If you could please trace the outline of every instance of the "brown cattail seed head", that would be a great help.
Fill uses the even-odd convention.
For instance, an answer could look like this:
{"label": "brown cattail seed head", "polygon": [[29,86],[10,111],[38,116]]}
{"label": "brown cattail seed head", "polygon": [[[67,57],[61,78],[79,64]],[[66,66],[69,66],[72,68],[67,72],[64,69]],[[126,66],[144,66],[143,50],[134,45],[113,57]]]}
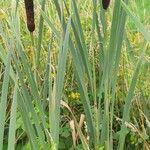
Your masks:
{"label": "brown cattail seed head", "polygon": [[27,26],[29,31],[32,32],[35,30],[34,15],[34,7],[33,0],[24,0],[25,4],[26,13],[27,21]]}
{"label": "brown cattail seed head", "polygon": [[110,0],[102,0],[102,5],[104,10],[105,8],[105,11],[108,7],[110,3]]}

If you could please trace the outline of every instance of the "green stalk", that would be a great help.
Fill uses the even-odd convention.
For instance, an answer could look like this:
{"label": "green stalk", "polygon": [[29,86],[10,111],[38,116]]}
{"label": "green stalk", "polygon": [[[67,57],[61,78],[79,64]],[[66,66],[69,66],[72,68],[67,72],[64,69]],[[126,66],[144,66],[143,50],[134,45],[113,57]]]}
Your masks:
{"label": "green stalk", "polygon": [[[40,56],[41,48],[42,40],[43,26],[44,19],[43,18],[42,13],[40,13],[39,29],[38,36],[38,42],[36,56],[36,69],[37,67],[37,70],[40,65]],[[44,0],[42,0],[41,5],[41,10],[44,11],[45,11],[45,5],[46,1]]]}
{"label": "green stalk", "polygon": [[7,103],[8,90],[9,86],[10,73],[11,57],[11,52],[10,47],[7,55],[7,61],[5,69],[3,82],[2,87],[0,102],[0,150],[4,149],[3,148],[3,144],[4,132],[5,121],[5,118]]}
{"label": "green stalk", "polygon": [[[125,27],[126,19],[126,15],[125,11],[121,9],[120,15],[120,19],[121,18],[119,22],[120,22],[118,32],[118,39],[117,46],[116,55],[115,62],[114,71],[112,75],[110,76],[113,76],[113,80],[110,82],[112,82],[111,87],[112,85],[112,103],[111,101],[112,105],[111,103],[110,114],[111,114],[110,117],[110,144],[112,149],[113,147],[113,120],[114,110],[115,96],[116,88],[117,76],[119,68],[119,64],[121,56],[121,52],[123,39],[124,35]],[[127,3],[128,3],[128,0],[124,1]]]}
{"label": "green stalk", "polygon": [[37,71],[36,64],[36,55],[34,43],[34,37],[33,32],[30,32],[31,41],[32,45],[32,54],[33,58],[32,56],[33,64],[33,69],[35,81],[36,81],[36,69]]}
{"label": "green stalk", "polygon": [[95,135],[96,135],[94,143],[95,149],[96,149],[100,146],[99,137],[100,136],[99,131],[100,126],[99,128],[99,126],[100,124],[98,107],[97,102],[97,94],[96,79],[96,73],[95,64],[96,66],[95,59],[95,53],[93,48],[94,46],[94,42],[96,42],[96,40],[94,41],[95,32],[96,24],[96,18],[97,16],[96,11],[97,1],[95,0],[93,0],[93,15],[92,26],[91,41],[92,57],[92,65],[93,81],[93,87],[92,85],[93,89],[92,92],[94,104],[94,108],[95,118],[94,117],[95,123]]}
{"label": "green stalk", "polygon": [[69,17],[69,19],[66,30],[64,39],[63,40],[60,46],[60,49],[58,59],[58,67],[56,79],[56,89],[55,98],[53,99],[52,100],[50,108],[51,110],[50,124],[50,128],[52,135],[52,137],[56,145],[56,146],[58,150],[59,140],[59,130],[60,114],[60,102],[62,94],[63,88],[64,79],[65,73],[66,62],[68,50],[69,37],[70,31],[71,21],[71,17]]}
{"label": "green stalk", "polygon": [[9,129],[8,144],[8,150],[15,150],[15,140],[16,126],[16,122],[17,108],[17,99],[18,85],[17,81],[16,81],[14,89],[13,99],[11,109],[10,120]]}

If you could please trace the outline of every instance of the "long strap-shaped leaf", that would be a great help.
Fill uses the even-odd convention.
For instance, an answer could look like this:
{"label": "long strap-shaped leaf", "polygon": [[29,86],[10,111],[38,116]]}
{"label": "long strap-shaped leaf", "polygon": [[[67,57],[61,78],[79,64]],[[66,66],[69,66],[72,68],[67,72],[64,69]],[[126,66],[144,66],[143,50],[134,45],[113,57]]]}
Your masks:
{"label": "long strap-shaped leaf", "polygon": [[1,94],[0,105],[0,150],[4,149],[3,148],[3,141],[4,131],[5,121],[5,117],[7,102],[8,90],[10,75],[10,71],[11,57],[11,53],[10,48],[8,51],[6,64],[4,76],[2,88]]}
{"label": "long strap-shaped leaf", "polygon": [[15,140],[16,126],[16,121],[17,107],[17,99],[18,85],[17,81],[16,80],[14,91],[12,104],[11,109],[10,120],[9,129],[8,144],[8,150],[15,150]]}
{"label": "long strap-shaped leaf", "polygon": [[58,67],[56,81],[56,92],[55,99],[52,100],[51,107],[51,118],[50,116],[51,123],[50,121],[52,137],[55,143],[57,148],[58,148],[59,140],[59,130],[60,114],[60,102],[62,94],[64,79],[65,74],[66,62],[68,50],[69,37],[70,31],[71,21],[71,17],[70,15],[68,22],[65,34],[65,37],[60,48],[58,59]]}
{"label": "long strap-shaped leaf", "polygon": [[[136,84],[138,77],[140,69],[142,62],[142,60],[146,50],[146,49],[145,47],[141,53],[141,57],[140,57],[135,69],[132,80],[130,86],[127,96],[125,100],[125,104],[123,114],[123,123],[121,128],[119,140],[119,144],[118,148],[119,150],[123,150],[124,149],[125,139],[127,132],[127,130],[125,124],[126,121],[129,121],[129,111],[131,102],[134,95],[134,91],[136,86]],[[123,1],[122,0],[122,5],[127,14],[134,20],[134,22],[147,41],[150,41],[150,37],[149,35],[142,24],[141,23],[131,12]]]}

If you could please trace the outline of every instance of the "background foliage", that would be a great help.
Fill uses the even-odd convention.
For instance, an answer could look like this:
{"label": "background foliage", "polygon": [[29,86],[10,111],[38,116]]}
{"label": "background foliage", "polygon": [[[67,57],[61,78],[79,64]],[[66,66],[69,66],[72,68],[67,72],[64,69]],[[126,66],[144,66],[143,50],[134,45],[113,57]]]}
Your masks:
{"label": "background foliage", "polygon": [[34,0],[35,20],[35,31],[31,34],[27,28],[24,1],[20,0],[1,0],[0,3],[0,99],[0,150],[6,149],[10,150],[17,149],[36,149],[34,150],[43,149],[47,150],[52,149],[86,149],[105,150],[117,149],[121,150],[125,149],[146,150],[150,149],[150,82],[150,78],[149,74],[150,70],[150,18],[149,11],[150,9],[149,0],[133,0],[132,2],[127,0],[112,0],[108,9],[104,11],[101,0],[87,0],[83,1],[75,0],[56,0],[50,1],[40,0]]}

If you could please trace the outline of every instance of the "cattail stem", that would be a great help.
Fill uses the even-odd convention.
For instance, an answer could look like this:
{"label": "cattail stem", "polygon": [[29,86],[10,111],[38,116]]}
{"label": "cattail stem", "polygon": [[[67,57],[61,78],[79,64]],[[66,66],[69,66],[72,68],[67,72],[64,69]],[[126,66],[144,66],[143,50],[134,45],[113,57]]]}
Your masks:
{"label": "cattail stem", "polygon": [[32,31],[30,34],[32,45],[33,50],[32,51],[32,56],[33,64],[33,68],[35,80],[36,82],[36,57],[34,43],[34,37]]}
{"label": "cattail stem", "polygon": [[33,0],[24,0],[25,4],[26,13],[27,21],[27,26],[29,31],[32,32],[35,30],[34,15],[34,5]]}

